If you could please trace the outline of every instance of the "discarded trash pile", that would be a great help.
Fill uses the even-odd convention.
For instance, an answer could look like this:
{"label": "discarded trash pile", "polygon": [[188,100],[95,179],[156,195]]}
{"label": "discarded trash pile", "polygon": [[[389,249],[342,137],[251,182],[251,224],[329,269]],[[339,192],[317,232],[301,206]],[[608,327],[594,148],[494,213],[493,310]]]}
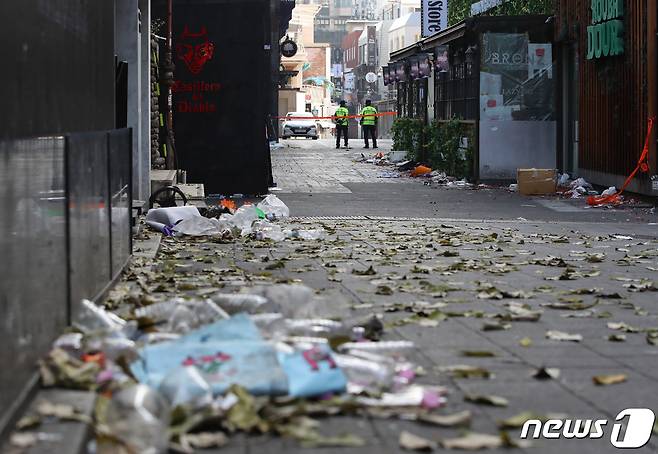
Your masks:
{"label": "discarded trash pile", "polygon": [[[88,301],[82,302],[82,311],[74,326],[77,331],[61,336],[41,365],[43,385],[98,391],[101,395],[97,410],[97,430],[103,443],[115,443],[135,452],[163,452],[170,447],[183,452],[191,452],[195,448],[217,447],[227,442],[226,435],[238,431],[277,434],[297,439],[305,446],[360,446],[365,442],[354,435],[327,438],[318,432],[318,422],[308,417],[360,413],[388,416],[404,413],[420,420],[445,425],[451,421],[449,417],[436,415],[431,412],[445,403],[445,388],[414,384],[415,375],[423,372],[404,357],[414,344],[404,341],[380,342],[384,326],[374,317],[348,324],[328,318],[308,318],[340,309],[340,305],[330,304],[315,295],[312,289],[299,285],[276,285],[250,289],[251,293],[218,293],[205,300],[171,300],[133,309],[122,318]],[[465,423],[469,415],[461,415],[456,424]]]}
{"label": "discarded trash pile", "polygon": [[285,239],[300,238],[309,240],[325,238],[325,233],[321,230],[300,230],[284,229],[275,222],[290,217],[290,210],[281,200],[274,195],[268,195],[265,199],[256,205],[246,204],[235,210],[235,203],[224,203],[221,210],[209,210],[209,216],[204,218],[196,207],[190,206],[150,209],[147,215],[146,222],[151,228],[168,236],[213,236],[228,240],[238,237],[252,236],[260,240],[282,241]]}
{"label": "discarded trash pile", "polygon": [[476,187],[465,179],[460,179],[448,175],[444,172],[434,170],[427,166],[406,159],[406,152],[394,151],[387,154],[381,152],[369,157],[363,154],[355,161],[373,164],[380,166],[385,166],[390,168],[390,170],[383,171],[379,174],[379,178],[394,179],[400,178],[406,176],[423,180],[425,185],[443,187],[450,189],[472,189],[476,188],[481,189],[489,186],[481,185]]}

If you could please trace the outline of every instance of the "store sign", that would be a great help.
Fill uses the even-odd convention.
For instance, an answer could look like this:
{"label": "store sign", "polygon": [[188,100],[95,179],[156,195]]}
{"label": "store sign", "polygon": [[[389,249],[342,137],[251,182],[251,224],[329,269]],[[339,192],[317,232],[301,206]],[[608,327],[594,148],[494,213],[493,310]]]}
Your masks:
{"label": "store sign", "polygon": [[209,39],[209,35],[206,26],[202,26],[198,31],[186,24],[182,32],[175,41],[177,58],[185,63],[188,76],[174,81],[171,89],[175,99],[176,111],[180,113],[215,113],[217,109],[217,96],[222,88],[222,84],[215,80],[200,80],[199,78],[208,64],[215,58],[215,43]]}
{"label": "store sign", "polygon": [[623,0],[591,0],[591,12],[592,14],[591,25],[587,27],[588,41],[588,49],[587,60],[599,59],[604,57],[621,55],[625,52],[624,35],[624,7]]}
{"label": "store sign", "polygon": [[427,37],[445,30],[448,26],[448,0],[422,0],[421,6],[422,26],[421,33],[422,37]]}

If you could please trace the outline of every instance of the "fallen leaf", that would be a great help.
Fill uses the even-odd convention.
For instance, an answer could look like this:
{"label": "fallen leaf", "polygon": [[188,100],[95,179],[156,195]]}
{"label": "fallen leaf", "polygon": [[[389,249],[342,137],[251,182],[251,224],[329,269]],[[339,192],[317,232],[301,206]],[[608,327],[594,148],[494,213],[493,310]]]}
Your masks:
{"label": "fallen leaf", "polygon": [[441,371],[450,373],[454,378],[467,379],[478,378],[487,379],[492,378],[492,374],[487,370],[483,368],[479,367],[464,365],[456,365],[443,368],[440,368]]}
{"label": "fallen leaf", "polygon": [[443,427],[469,426],[472,419],[472,413],[469,411],[463,411],[461,412],[449,415],[429,414],[422,414],[417,417],[418,421]]}
{"label": "fallen leaf", "polygon": [[536,311],[532,310],[526,305],[515,303],[510,303],[505,305],[509,313],[505,314],[497,314],[495,317],[505,321],[530,322],[537,322],[541,317],[543,313],[542,311]]}
{"label": "fallen leaf", "polygon": [[641,331],[640,330],[629,325],[623,322],[618,323],[612,322],[607,324],[607,327],[612,330],[625,332],[626,333],[638,333]]}
{"label": "fallen leaf", "polygon": [[371,265],[368,269],[364,270],[360,270],[354,269],[352,270],[352,274],[359,276],[373,276],[377,274],[376,270]]}
{"label": "fallen leaf", "polygon": [[652,281],[644,281],[644,280],[639,283],[634,283],[624,284],[624,287],[628,289],[630,293],[631,292],[637,293],[644,292],[658,292],[658,286]]}
{"label": "fallen leaf", "polygon": [[508,330],[513,326],[509,323],[505,323],[501,322],[486,322],[483,324],[481,329],[486,332],[489,331],[499,331]]}
{"label": "fallen leaf", "polygon": [[598,305],[598,302],[590,303],[585,303],[580,299],[573,299],[570,301],[566,298],[561,298],[561,302],[543,304],[542,306],[551,308],[552,309],[560,310],[581,311],[590,309]]}
{"label": "fallen leaf", "polygon": [[593,377],[593,381],[596,385],[603,386],[618,384],[622,383],[627,381],[627,375],[623,374],[614,374],[612,375],[601,375]]}
{"label": "fallen leaf", "polygon": [[571,334],[555,330],[551,330],[546,333],[546,337],[551,340],[561,341],[576,342],[580,342],[583,340],[583,336],[579,334]]}
{"label": "fallen leaf", "polygon": [[431,440],[426,439],[418,436],[406,431],[402,431],[399,436],[399,445],[403,450],[414,451],[431,452],[437,448],[437,443]]}
{"label": "fallen leaf", "polygon": [[532,377],[536,379],[541,380],[558,379],[561,373],[559,369],[555,368],[543,368],[545,367],[539,369],[533,373]]}
{"label": "fallen leaf", "polygon": [[10,440],[10,444],[16,448],[25,449],[36,445],[38,441],[38,437],[37,434],[30,432],[16,432],[11,435]]}
{"label": "fallen leaf", "polygon": [[503,441],[500,435],[494,435],[474,433],[470,433],[462,437],[442,440],[441,443],[442,447],[446,449],[452,449],[474,451],[485,449],[495,449],[503,446]]}
{"label": "fallen leaf", "polygon": [[462,355],[466,357],[485,358],[489,358],[494,357],[497,355],[496,354],[490,351],[467,350],[466,350],[461,352]]}
{"label": "fallen leaf", "polygon": [[190,448],[203,449],[216,448],[220,448],[224,446],[228,443],[228,439],[223,432],[200,432],[202,433],[187,434],[180,436],[180,443],[185,449]]}
{"label": "fallen leaf", "polygon": [[394,293],[392,288],[388,286],[383,285],[379,286],[378,286],[375,293],[379,295],[389,296],[394,294],[392,293]]}
{"label": "fallen leaf", "polygon": [[506,407],[509,405],[509,401],[505,398],[499,396],[489,395],[465,395],[465,401],[477,404],[483,405],[487,405],[497,407]]}
{"label": "fallen leaf", "polygon": [[533,345],[531,344],[533,343],[531,338],[526,337],[526,338],[521,339],[520,343],[519,341],[520,346],[527,348]]}
{"label": "fallen leaf", "polygon": [[16,423],[15,427],[17,430],[22,431],[36,427],[40,425],[42,421],[40,416],[34,415],[23,416]]}

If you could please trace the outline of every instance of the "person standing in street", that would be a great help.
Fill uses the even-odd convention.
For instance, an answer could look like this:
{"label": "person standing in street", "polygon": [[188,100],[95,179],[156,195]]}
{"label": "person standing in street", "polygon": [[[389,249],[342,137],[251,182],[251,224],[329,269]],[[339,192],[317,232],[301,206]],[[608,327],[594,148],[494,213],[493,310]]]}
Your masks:
{"label": "person standing in street", "polygon": [[344,100],[340,102],[340,107],[336,110],[335,114],[336,134],[336,149],[340,149],[341,134],[344,138],[344,144],[345,148],[348,148],[348,118],[349,112],[346,107],[346,103]]}
{"label": "person standing in street", "polygon": [[378,112],[376,108],[371,105],[371,100],[366,100],[365,105],[361,112],[362,117],[361,122],[365,144],[365,149],[369,148],[369,137],[373,138],[372,139],[374,149],[378,149],[377,142],[377,126],[378,118],[376,115]]}

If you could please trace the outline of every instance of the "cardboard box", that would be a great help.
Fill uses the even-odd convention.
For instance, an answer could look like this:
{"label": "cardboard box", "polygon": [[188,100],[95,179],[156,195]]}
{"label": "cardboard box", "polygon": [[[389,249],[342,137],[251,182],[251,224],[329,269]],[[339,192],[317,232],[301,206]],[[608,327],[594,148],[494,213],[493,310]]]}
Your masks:
{"label": "cardboard box", "polygon": [[554,194],[557,189],[557,171],[554,169],[517,169],[517,179],[519,192],[524,195],[535,195]]}

